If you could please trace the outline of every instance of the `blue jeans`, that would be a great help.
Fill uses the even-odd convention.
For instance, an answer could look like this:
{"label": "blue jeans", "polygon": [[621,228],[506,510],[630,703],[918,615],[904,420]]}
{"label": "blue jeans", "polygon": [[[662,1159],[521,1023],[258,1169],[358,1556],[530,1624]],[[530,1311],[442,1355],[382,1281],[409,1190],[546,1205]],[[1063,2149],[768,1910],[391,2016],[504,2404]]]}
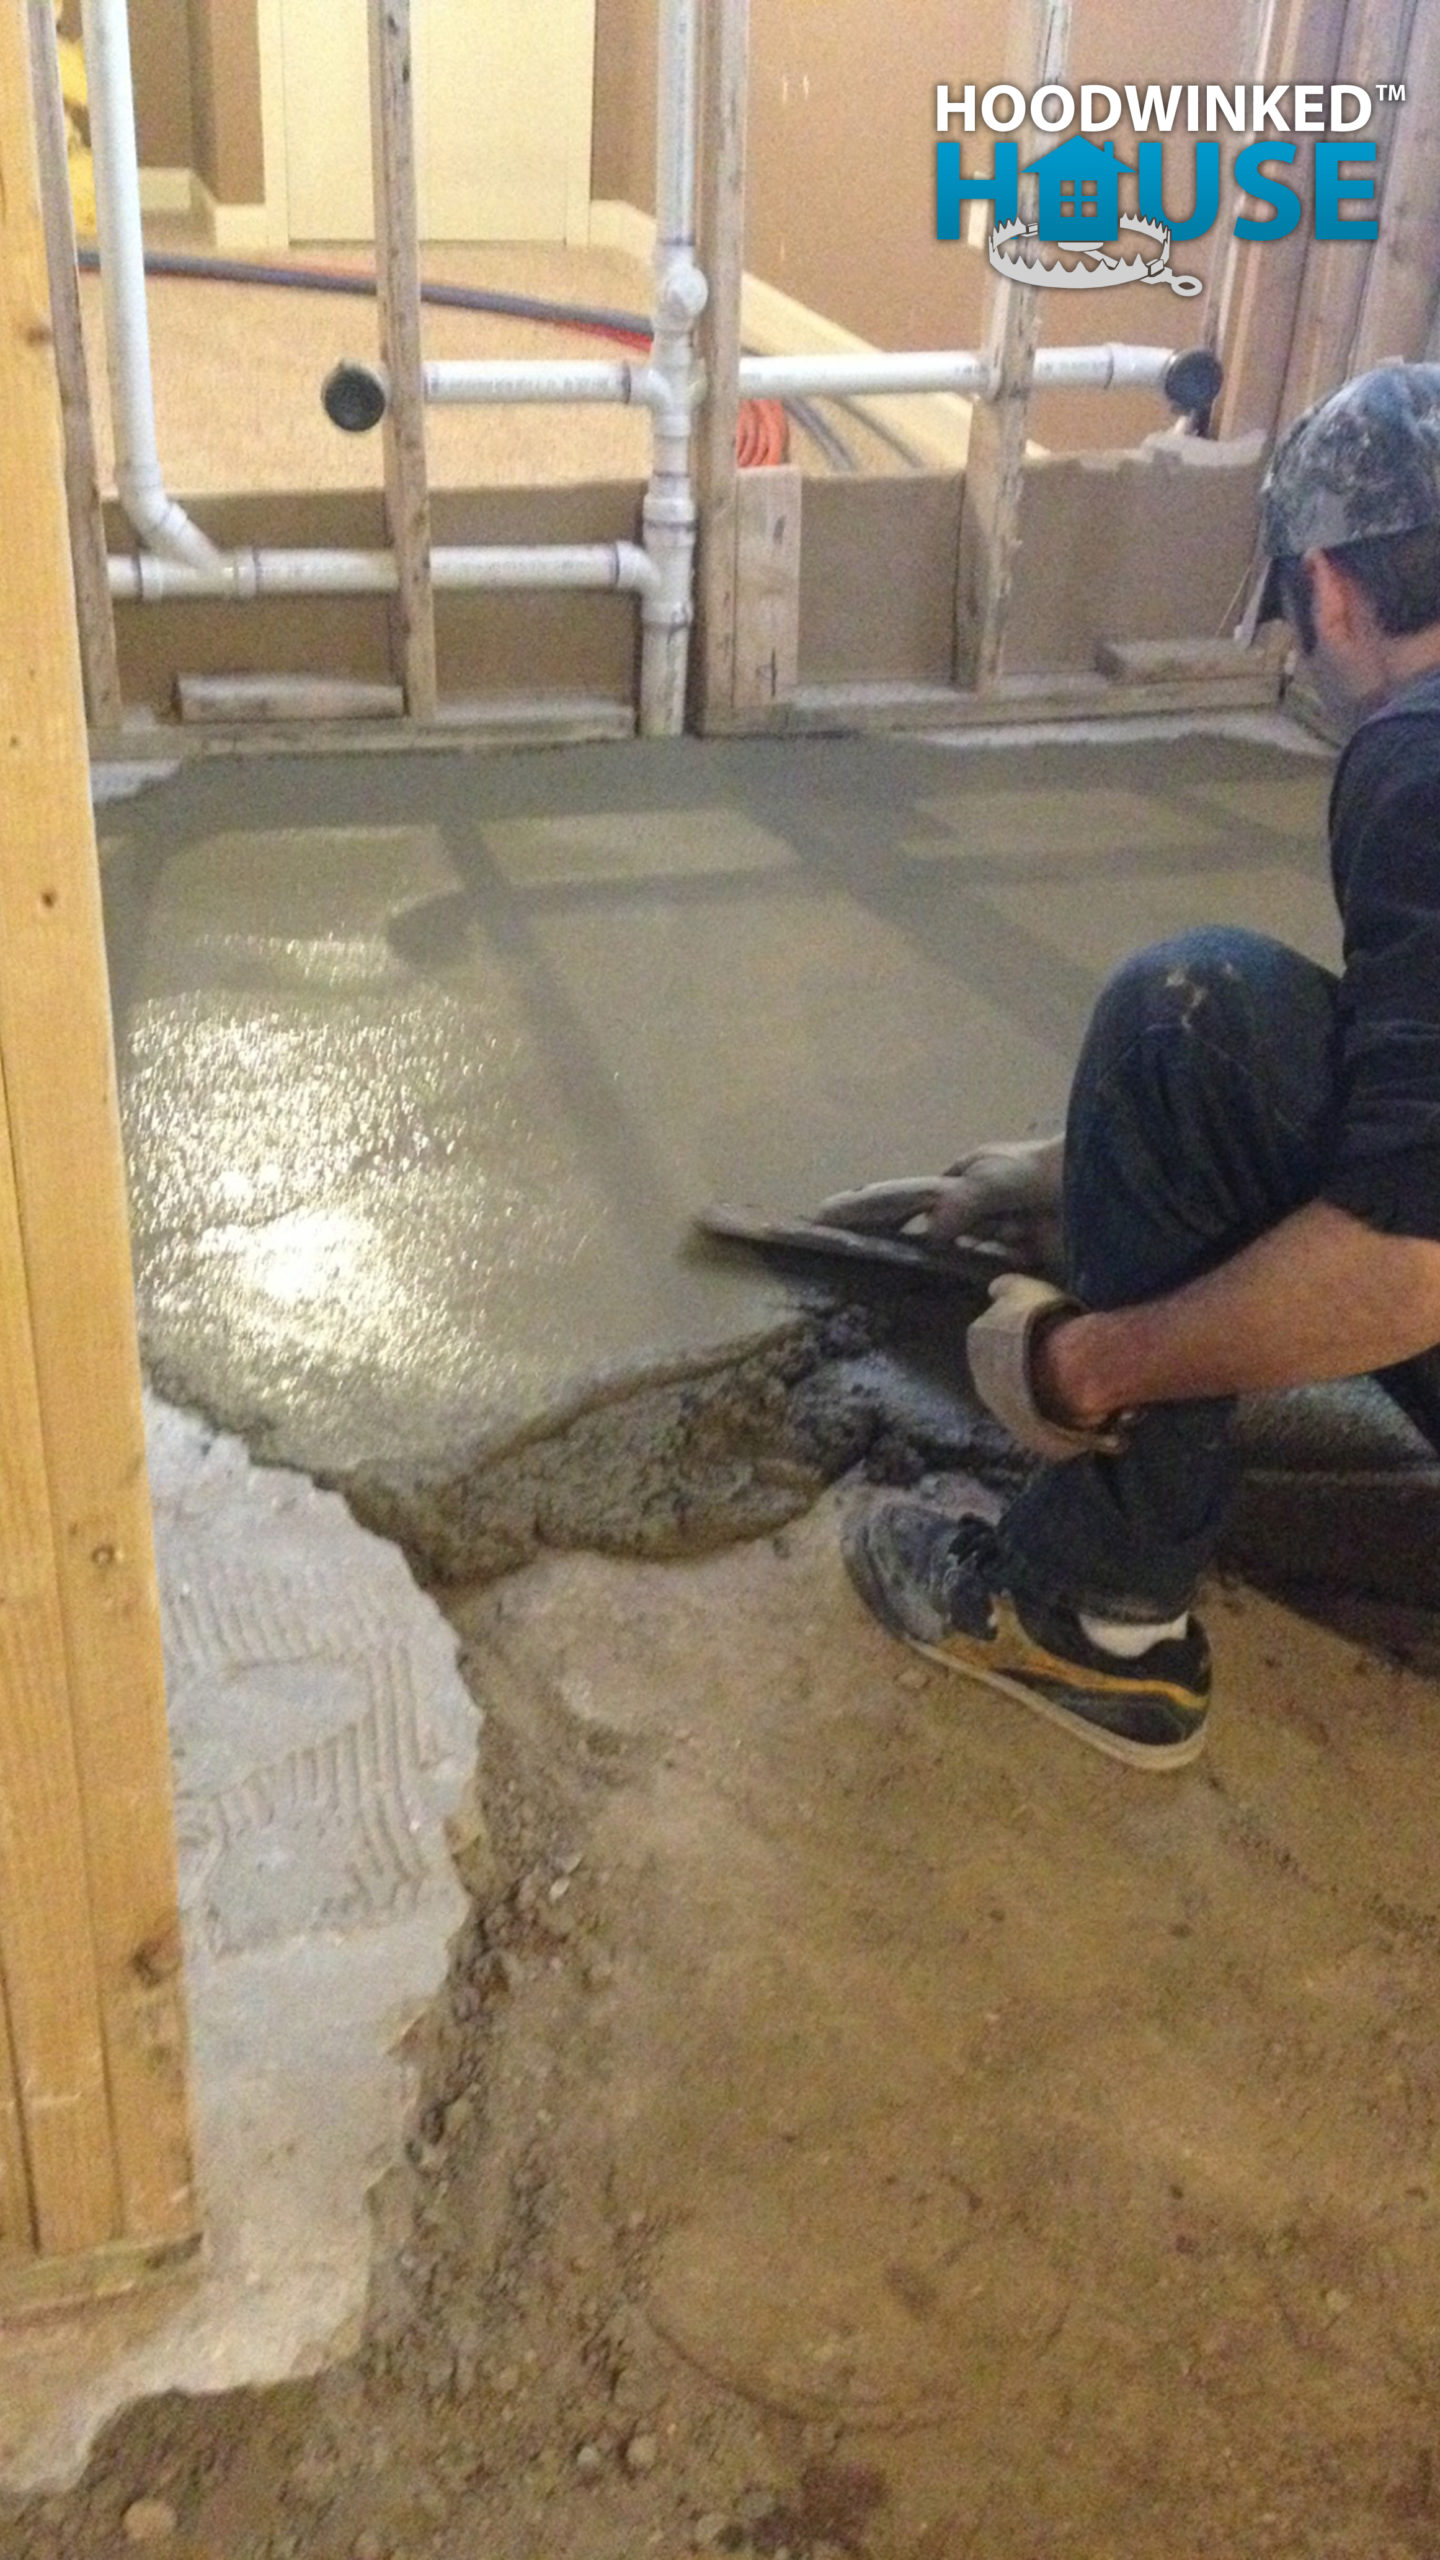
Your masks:
{"label": "blue jeans", "polygon": [[[1219,1265],[1316,1194],[1331,1152],[1338,1116],[1338,979],[1276,941],[1238,929],[1206,928],[1136,954],[1108,982],[1095,1009],[1077,1069],[1067,1118],[1065,1211],[1069,1286],[1089,1307],[1104,1311],[1165,1293]],[[1002,1552],[1015,1588],[1116,1619],[1171,1619],[1187,1607],[1224,1529],[1240,1470],[1232,1432],[1233,1398],[1154,1406],[1142,1411],[1123,1454],[1044,1467],[1011,1505],[1001,1525]],[[1440,1446],[1440,1353],[1383,1373],[1382,1384],[1426,1434]]]}

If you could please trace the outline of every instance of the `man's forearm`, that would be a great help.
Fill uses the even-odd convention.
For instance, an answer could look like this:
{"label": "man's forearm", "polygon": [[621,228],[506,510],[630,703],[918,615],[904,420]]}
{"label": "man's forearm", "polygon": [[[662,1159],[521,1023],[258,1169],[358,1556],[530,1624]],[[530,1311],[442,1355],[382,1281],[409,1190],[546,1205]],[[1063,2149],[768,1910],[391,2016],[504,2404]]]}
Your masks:
{"label": "man's forearm", "polygon": [[1058,1326],[1040,1348],[1034,1373],[1040,1401],[1057,1416],[1089,1424],[1137,1406],[1302,1384],[1384,1368],[1440,1343],[1440,1241],[1378,1233],[1340,1209],[1317,1201],[1296,1212],[1211,1273],[1170,1294],[1112,1313],[1088,1314]]}

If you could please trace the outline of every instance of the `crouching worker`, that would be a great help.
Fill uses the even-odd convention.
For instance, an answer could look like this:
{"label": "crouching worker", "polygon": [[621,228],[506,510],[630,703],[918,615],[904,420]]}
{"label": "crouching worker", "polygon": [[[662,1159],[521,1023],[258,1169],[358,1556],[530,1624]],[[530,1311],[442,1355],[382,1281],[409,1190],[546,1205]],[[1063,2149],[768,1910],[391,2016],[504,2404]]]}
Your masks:
{"label": "crouching worker", "polygon": [[1361,376],[1292,425],[1279,442],[1262,495],[1267,577],[1252,620],[1285,615],[1321,693],[1359,717],[1336,769],[1330,809],[1331,868],[1345,935],[1340,978],[1266,937],[1217,925],[1142,952],[1122,966],[1100,995],[1073,1081],[1064,1140],[981,1149],[907,1202],[850,1193],[820,1214],[852,1226],[924,1218],[931,1237],[991,1236],[1040,1276],[1000,1280],[967,1342],[977,1392],[1044,1465],[993,1527],[910,1498],[879,1497],[848,1528],[845,1561],[859,1592],[888,1630],[944,1664],[990,1683],[1116,1759],[1160,1770],[1186,1764],[1202,1749],[1211,1681],[1206,1636],[1191,1607],[1237,1488],[1231,1402],[1237,1394],[1371,1372],[1440,1447],[1440,912],[1440,367],[1394,365]]}

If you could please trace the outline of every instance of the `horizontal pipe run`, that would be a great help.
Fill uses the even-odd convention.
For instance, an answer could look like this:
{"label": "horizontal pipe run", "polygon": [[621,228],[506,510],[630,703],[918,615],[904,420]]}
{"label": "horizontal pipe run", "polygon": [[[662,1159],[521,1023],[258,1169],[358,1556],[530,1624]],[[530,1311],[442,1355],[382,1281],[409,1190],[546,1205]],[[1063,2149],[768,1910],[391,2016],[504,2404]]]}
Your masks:
{"label": "horizontal pipe run", "polygon": [[[110,592],[115,600],[150,602],[214,599],[242,602],[264,597],[305,594],[394,594],[398,584],[394,555],[388,551],[274,550],[245,549],[218,556],[216,568],[203,570],[143,554],[112,556],[109,563]],[[626,592],[649,597],[658,588],[658,574],[644,550],[634,543],[537,546],[437,546],[430,555],[436,591],[461,592],[489,589]]]}
{"label": "horizontal pipe run", "polygon": [[[891,355],[880,353],[742,357],[739,368],[741,397],[849,396],[950,393],[983,400],[993,395],[991,367],[982,353],[959,351]],[[1170,349],[1107,344],[1094,347],[1040,349],[1035,357],[1034,388],[1161,388],[1175,354]]]}
{"label": "horizontal pipe run", "polygon": [[545,361],[441,360],[425,362],[421,370],[426,403],[449,405],[528,403],[604,403],[653,406],[664,403],[666,387],[647,365],[616,361],[549,362]]}
{"label": "horizontal pipe run", "polygon": [[1034,389],[1165,389],[1168,372],[1175,361],[1175,351],[1167,348],[1109,342],[1086,347],[1039,347],[1034,358]]}
{"label": "horizontal pipe run", "polygon": [[[739,368],[741,398],[859,397],[879,395],[951,393],[983,401],[992,396],[993,382],[988,359],[976,351],[899,353],[743,356]],[[555,361],[433,360],[423,366],[424,397],[432,405],[475,405],[532,403],[641,405],[662,411],[672,398],[671,387],[654,365],[620,361]],[[1041,348],[1035,357],[1035,389],[1163,389],[1176,354],[1167,348],[1109,343],[1094,346]],[[387,391],[382,369],[350,365],[341,369],[349,379],[373,386],[374,406],[364,424],[383,414]]]}
{"label": "horizontal pipe run", "polygon": [[991,372],[984,355],[964,351],[955,353],[797,355],[742,357],[738,368],[741,399],[944,392],[979,398],[987,397]]}

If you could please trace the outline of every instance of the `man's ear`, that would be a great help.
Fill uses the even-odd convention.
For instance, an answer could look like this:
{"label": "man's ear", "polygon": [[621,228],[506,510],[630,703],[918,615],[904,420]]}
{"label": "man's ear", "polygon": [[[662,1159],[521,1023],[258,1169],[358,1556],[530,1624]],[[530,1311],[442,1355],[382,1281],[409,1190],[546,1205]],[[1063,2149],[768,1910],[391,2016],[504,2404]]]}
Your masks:
{"label": "man's ear", "polygon": [[1352,645],[1373,639],[1376,632],[1375,618],[1368,596],[1327,551],[1315,548],[1303,556],[1310,573],[1313,611],[1317,633],[1320,640]]}

